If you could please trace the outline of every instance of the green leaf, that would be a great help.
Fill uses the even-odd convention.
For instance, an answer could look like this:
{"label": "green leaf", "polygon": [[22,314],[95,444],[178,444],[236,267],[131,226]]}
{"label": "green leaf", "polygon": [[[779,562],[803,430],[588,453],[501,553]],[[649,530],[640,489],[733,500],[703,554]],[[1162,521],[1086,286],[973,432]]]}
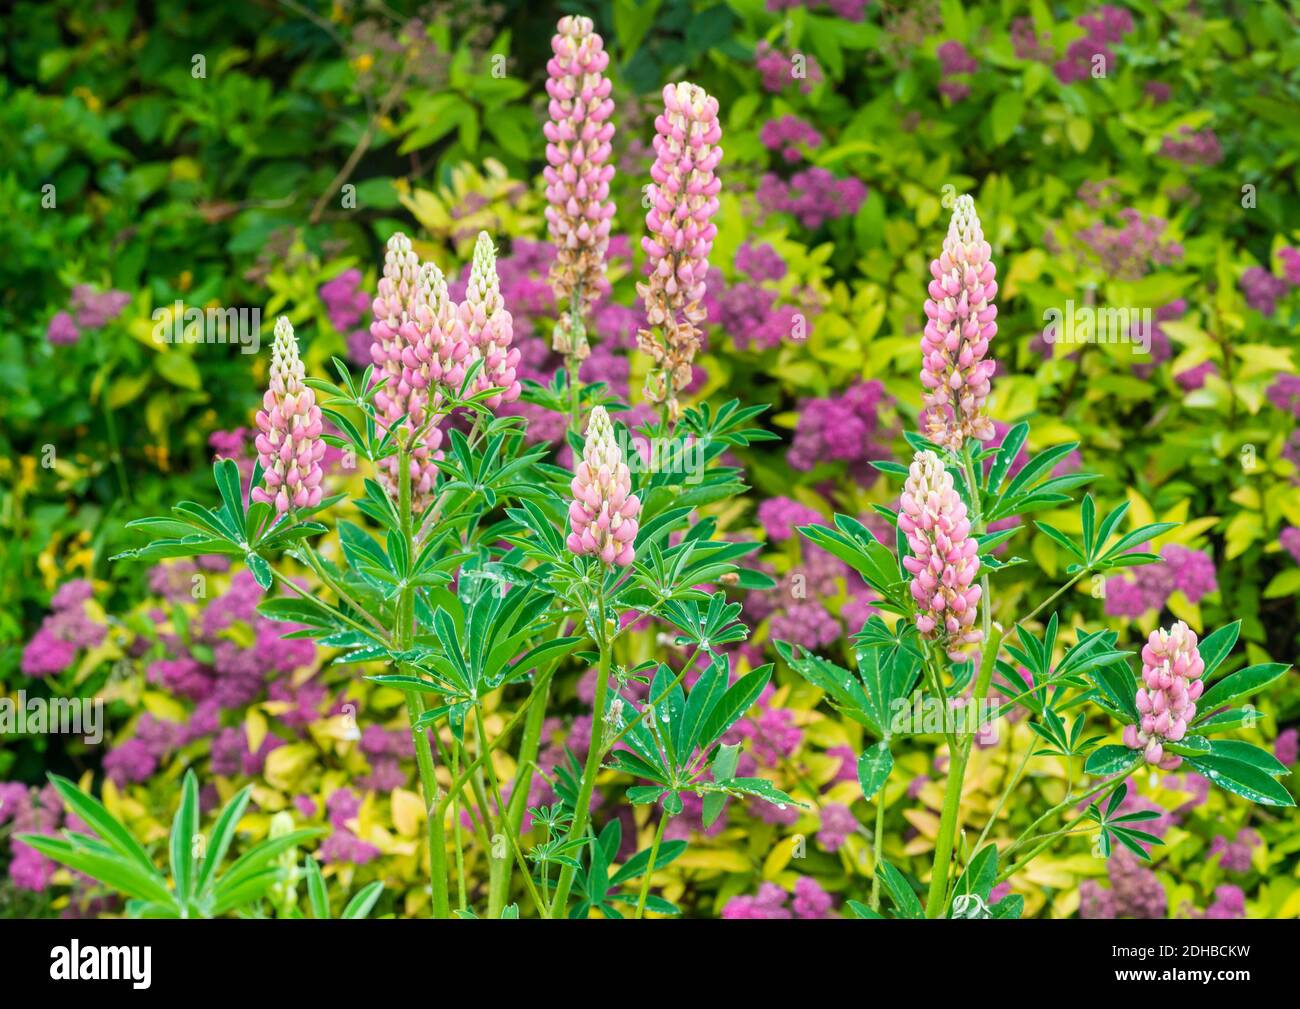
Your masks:
{"label": "green leaf", "polygon": [[865,799],[869,801],[881,790],[893,769],[893,760],[888,741],[883,740],[861,753],[857,765],[858,778]]}
{"label": "green leaf", "polygon": [[899,916],[908,919],[924,919],[924,910],[916,894],[903,875],[889,863],[883,860],[878,865],[876,871],[880,875],[882,883],[891,897]]}
{"label": "green leaf", "polygon": [[342,919],[349,920],[363,919],[367,917],[382,893],[384,888],[383,881],[377,880],[367,885],[354,896],[346,906],[341,916]]}
{"label": "green leaf", "polygon": [[1200,640],[1198,644],[1198,651],[1204,663],[1203,679],[1207,681],[1230,653],[1238,638],[1242,621],[1237,620],[1214,631]]}
{"label": "green leaf", "polygon": [[51,859],[97,880],[115,890],[130,897],[170,907],[176,907],[174,895],[167,889],[159,875],[152,869],[146,870],[128,858],[108,853],[105,849],[95,850],[76,845],[66,840],[43,835],[19,834],[16,838]]}
{"label": "green leaf", "polygon": [[199,808],[197,779],[192,769],[186,771],[183,781],[180,806],[172,824],[169,841],[169,849],[171,869],[178,900],[183,906],[192,898],[197,858],[196,844],[199,834]]}
{"label": "green leaf", "polygon": [[[49,779],[71,812],[92,828],[109,847],[151,874],[157,871],[145,850],[123,825],[111,815],[100,802],[81,790],[70,780],[51,773]],[[166,900],[172,900],[169,893]]]}
{"label": "green leaf", "polygon": [[1084,769],[1087,774],[1097,776],[1108,776],[1127,772],[1136,767],[1142,756],[1142,752],[1122,745],[1106,745],[1098,748],[1089,755]]}
{"label": "green leaf", "polygon": [[210,841],[205,847],[205,854],[198,876],[194,892],[200,897],[204,897],[215,878],[216,872],[224,858],[233,840],[236,828],[250,799],[253,786],[250,784],[241,789],[227,804],[222,811],[214,828]]}
{"label": "green leaf", "polygon": [[1240,762],[1256,768],[1273,777],[1283,777],[1289,775],[1290,769],[1271,753],[1246,741],[1229,739],[1206,741],[1215,756],[1222,757]]}
{"label": "green leaf", "polygon": [[700,732],[699,745],[706,749],[752,707],[768,683],[772,669],[769,664],[746,675],[729,688],[706,718]]}
{"label": "green leaf", "polygon": [[1216,755],[1186,758],[1188,764],[1212,782],[1222,788],[1258,804],[1283,807],[1295,806],[1295,802],[1286,789],[1266,772],[1248,764]]}
{"label": "green leaf", "polygon": [[314,857],[308,854],[306,862],[309,901],[312,909],[313,917],[319,920],[325,920],[330,918],[330,910],[327,889],[318,865]]}
{"label": "green leaf", "polygon": [[1237,700],[1261,690],[1285,674],[1292,667],[1281,663],[1262,663],[1241,670],[1224,677],[1206,690],[1198,702],[1198,709],[1208,714]]}

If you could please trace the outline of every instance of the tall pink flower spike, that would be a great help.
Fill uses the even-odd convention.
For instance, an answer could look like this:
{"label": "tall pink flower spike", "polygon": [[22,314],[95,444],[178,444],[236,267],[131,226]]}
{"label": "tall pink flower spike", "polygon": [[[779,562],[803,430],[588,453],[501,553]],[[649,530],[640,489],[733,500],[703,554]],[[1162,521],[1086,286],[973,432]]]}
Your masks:
{"label": "tall pink flower spike", "polygon": [[255,415],[259,433],[255,440],[259,461],[264,471],[263,486],[251,490],[251,500],[271,504],[282,514],[294,509],[315,507],[321,502],[323,472],[320,462],[327,446],[321,438],[322,429],[321,412],[315,401],[314,391],[304,384],[305,369],[299,356],[297,339],[287,318],[282,316],[276,321],[269,386],[263,399],[263,409]]}
{"label": "tall pink flower spike", "polygon": [[675,391],[690,383],[692,361],[700,343],[699,328],[708,316],[702,302],[716,227],[712,220],[718,209],[721,183],[714,173],[722,157],[718,102],[700,87],[684,82],[663,88],[664,112],[656,118],[654,145],[656,159],[651,168],[650,207],[646,217],[648,235],[641,240],[650,268],[648,281],[637,285],[650,327],[663,327],[662,344],[646,329],[638,334],[639,347],[652,357],[653,367],[647,379],[647,393],[652,402],[666,402],[675,409]]}
{"label": "tall pink flower spike", "polygon": [[954,488],[953,478],[937,455],[929,450],[916,452],[902,494],[898,525],[907,537],[913,556],[904,558],[903,564],[912,575],[911,592],[917,606],[916,624],[923,636],[944,642],[950,658],[959,662],[969,656],[969,648],[983,640],[982,631],[974,627],[982,588],[975,582],[979,571],[978,542],[971,535],[966,506]]}
{"label": "tall pink flower spike", "polygon": [[[398,231],[387,242],[383,272],[378,284],[378,293],[372,304],[373,321],[370,330],[372,336],[371,357],[375,367],[375,380],[387,379],[386,384],[375,395],[376,418],[381,431],[385,431],[407,412],[410,387],[403,380],[403,365],[402,356],[406,343],[401,327],[409,321],[415,297],[420,263],[408,237]],[[380,461],[381,478],[391,493],[397,493],[397,458],[394,454]]]}
{"label": "tall pink flower spike", "polygon": [[476,242],[470,276],[464,300],[458,308],[458,316],[471,350],[471,360],[482,357],[484,365],[473,383],[477,391],[497,386],[504,390],[488,398],[484,403],[493,410],[502,403],[518,400],[522,386],[515,376],[520,354],[519,348],[512,348],[513,330],[512,315],[505,309],[496,268],[496,258],[491,239],[486,232],[480,232]]}
{"label": "tall pink flower spike", "polygon": [[923,431],[929,439],[957,453],[967,437],[987,442],[995,435],[991,420],[983,413],[996,363],[986,357],[991,339],[996,333],[996,270],[971,196],[963,194],[957,198],[941,255],[930,266],[932,276],[924,308],[928,319],[922,340],[922,383],[925,389]]}
{"label": "tall pink flower spike", "polygon": [[437,469],[433,461],[439,458],[442,439],[439,415],[445,403],[444,391],[458,392],[465,376],[465,363],[471,352],[470,344],[449,294],[444,274],[431,262],[420,266],[408,318],[398,327],[402,339],[400,388],[406,390],[406,408],[409,413],[409,429],[423,432],[411,455],[412,505],[417,514],[422,511],[436,480]]}
{"label": "tall pink flower spike", "polygon": [[631,565],[634,559],[634,546],[641,506],[638,498],[631,493],[630,471],[625,463],[612,426],[604,407],[598,405],[591,411],[582,458],[570,486],[575,497],[568,511],[572,530],[567,540],[568,548],[577,555],[596,555],[604,564]]}
{"label": "tall pink flower spike", "polygon": [[608,194],[615,170],[609,163],[614,126],[609,120],[614,110],[610,80],[603,75],[610,59],[590,17],[566,16],[559,20],[552,44],[554,56],[548,63],[549,120],[543,127],[548,165],[543,169],[548,205],[545,211],[550,237],[556,248],[556,258],[550,272],[550,284],[561,304],[567,305],[576,287],[590,297],[606,288],[605,259],[615,207]]}
{"label": "tall pink flower spike", "polygon": [[1204,663],[1199,653],[1196,634],[1182,620],[1168,630],[1159,627],[1151,633],[1142,653],[1144,687],[1138,688],[1135,701],[1140,717],[1139,723],[1125,727],[1124,742],[1130,749],[1141,749],[1146,763],[1168,771],[1180,766],[1181,757],[1163,752],[1165,743],[1182,741],[1196,713],[1196,701],[1204,692]]}

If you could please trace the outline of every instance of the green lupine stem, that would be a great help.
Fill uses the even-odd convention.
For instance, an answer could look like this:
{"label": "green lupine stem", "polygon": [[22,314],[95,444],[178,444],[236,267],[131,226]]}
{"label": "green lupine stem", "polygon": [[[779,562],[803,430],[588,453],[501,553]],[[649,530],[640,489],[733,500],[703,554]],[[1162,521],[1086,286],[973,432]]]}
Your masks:
{"label": "green lupine stem", "polygon": [[[540,745],[541,730],[545,717],[550,686],[554,670],[561,660],[556,658],[551,664],[549,670],[538,677],[535,683],[516,761],[516,777],[504,818],[503,829],[513,837],[518,835],[527,804],[533,768]],[[509,893],[513,863],[506,859],[494,859],[491,864],[489,882],[489,918],[499,918]],[[569,623],[566,619],[562,625],[558,637],[568,635]]]}
{"label": "green lupine stem", "polygon": [[381,621],[355,601],[342,585],[327,572],[320,556],[312,545],[305,540],[302,543],[302,553],[308,565],[322,582],[333,591],[337,598],[349,606],[377,630],[385,633],[386,629]]}
{"label": "green lupine stem", "polygon": [[651,878],[666,826],[671,817],[666,811],[661,811],[661,816],[656,830],[650,851],[649,859],[642,879],[635,916],[636,919],[642,919],[649,891]]}
{"label": "green lupine stem", "polygon": [[938,918],[943,913],[948,879],[967,761],[969,754],[971,735],[960,740],[954,749],[950,749],[946,792],[942,810],[925,912],[926,918]]}
{"label": "green lupine stem", "polygon": [[[610,649],[605,624],[604,583],[605,571],[603,565],[599,569],[599,584],[596,601],[596,629],[598,634],[599,660],[598,676],[593,704],[593,718],[590,744],[573,818],[567,837],[571,840],[583,837],[588,826],[590,802],[603,757],[605,714],[610,666]],[[565,866],[561,873],[551,907],[551,918],[565,918],[569,893],[577,871],[571,866]]]}
{"label": "green lupine stem", "polygon": [[[446,854],[445,821],[440,811],[439,791],[427,732],[417,728],[417,721],[423,710],[423,702],[413,691],[406,694],[408,718],[415,747],[427,822],[433,917],[446,918],[450,916],[449,884]],[[409,461],[409,448],[404,439],[399,439],[399,490],[398,513],[408,556],[414,556],[412,501]],[[404,583],[400,590],[397,617],[397,645],[400,650],[409,649],[414,639],[415,608],[414,603],[414,586]]]}
{"label": "green lupine stem", "polygon": [[[496,802],[496,808],[501,814],[497,826],[498,831],[506,833],[507,839],[522,871],[529,894],[541,918],[549,917],[548,909],[537,890],[526,861],[513,833],[509,831],[505,819],[505,801],[501,791],[494,764],[490,757],[484,763],[492,790],[492,796]],[[481,705],[476,707],[476,721],[481,751],[490,755],[489,743],[484,724],[484,717]],[[484,817],[488,815],[485,808]]]}
{"label": "green lupine stem", "polygon": [[582,314],[583,308],[581,285],[577,283],[571,293],[569,312],[570,325],[569,340],[569,353],[567,357],[570,391],[570,418],[569,429],[577,433],[580,429],[580,383],[579,374],[580,366],[578,334],[582,332],[582,339],[585,343],[585,325]]}
{"label": "green lupine stem", "polygon": [[[458,795],[452,795],[452,815],[457,881],[457,906],[462,911],[466,910],[468,905],[467,891],[468,892],[464,858],[463,830],[460,820],[460,808]],[[450,769],[452,780],[456,779],[459,769],[459,751],[455,751]]]}
{"label": "green lupine stem", "polygon": [[888,780],[882,785],[876,799],[877,805],[875,827],[875,833],[873,839],[873,874],[870,903],[872,910],[879,911],[880,903],[880,882],[881,874],[880,869],[883,853],[883,840],[885,809],[885,796]]}
{"label": "green lupine stem", "polygon": [[[966,768],[974,736],[968,734],[949,747],[949,770],[925,912],[927,918],[936,918],[943,914],[946,904],[947,888]],[[988,577],[986,572],[981,578],[981,606],[984,636],[984,645],[971,702],[978,704],[987,693],[1001,640],[1001,631],[995,632],[991,617],[991,601]],[[973,518],[972,525],[977,536],[985,531],[981,509],[980,489],[971,455],[970,445],[968,441],[963,444],[961,459]]]}

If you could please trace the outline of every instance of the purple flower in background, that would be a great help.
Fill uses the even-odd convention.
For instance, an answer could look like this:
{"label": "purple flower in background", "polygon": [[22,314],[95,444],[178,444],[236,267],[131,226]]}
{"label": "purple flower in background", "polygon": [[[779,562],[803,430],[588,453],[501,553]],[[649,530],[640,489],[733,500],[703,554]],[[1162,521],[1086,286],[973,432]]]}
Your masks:
{"label": "purple flower in background", "polygon": [[1285,279],[1293,286],[1300,286],[1300,248],[1284,247],[1278,252],[1278,257],[1281,262]]}
{"label": "purple flower in background", "polygon": [[1153,872],[1132,853],[1126,849],[1116,849],[1106,864],[1111,887],[1107,890],[1091,879],[1080,884],[1080,917],[1091,919],[1131,918],[1136,919],[1162,919],[1167,916],[1168,898],[1162,884]]}
{"label": "purple flower in background", "polygon": [[848,462],[851,473],[859,483],[870,486],[878,474],[869,464],[870,460],[887,458],[890,452],[882,443],[886,434],[881,425],[879,411],[885,396],[883,383],[875,380],[854,384],[837,397],[813,399],[804,403],[787,458],[790,465],[799,470],[810,471],[820,463],[841,461]]}
{"label": "purple flower in background", "polygon": [[1286,295],[1289,289],[1286,279],[1275,276],[1265,268],[1257,266],[1246,269],[1241,278],[1241,285],[1248,305],[1263,314],[1270,317],[1275,313],[1277,301]]}
{"label": "purple flower in background", "polygon": [[859,825],[849,808],[839,803],[829,803],[821,809],[821,824],[817,836],[817,841],[828,852],[835,853],[842,847],[848,836],[855,832]]}
{"label": "purple flower in background", "polygon": [[1267,391],[1267,397],[1271,403],[1277,410],[1291,414],[1300,420],[1300,375],[1285,373],[1279,373]]}
{"label": "purple flower in background", "polygon": [[1240,919],[1246,917],[1245,904],[1245,894],[1240,887],[1230,884],[1224,884],[1215,889],[1215,901],[1207,908],[1202,917],[1209,920],[1223,920]]}
{"label": "purple flower in background", "polygon": [[1198,365],[1177,373],[1174,377],[1179,386],[1185,390],[1190,391],[1196,390],[1204,387],[1208,376],[1219,374],[1217,367],[1213,361],[1207,360]]}
{"label": "purple flower in background", "polygon": [[760,73],[762,86],[767,92],[776,93],[783,92],[791,81],[799,81],[799,90],[807,95],[815,85],[823,80],[823,73],[815,57],[808,53],[796,52],[787,55],[764,40],[758,43],[755,52],[755,64]]}
{"label": "purple flower in background", "polygon": [[785,906],[787,899],[787,893],[775,883],[765,882],[760,884],[757,894],[753,896],[738,896],[731,899],[722,910],[722,918],[732,920],[790,919],[794,914]]}
{"label": "purple flower in background", "polygon": [[1155,105],[1160,105],[1170,100],[1172,96],[1172,89],[1170,85],[1161,81],[1152,80],[1145,83],[1144,87],[1144,94],[1151,99]]}
{"label": "purple flower in background", "polygon": [[804,155],[801,145],[811,148],[817,148],[822,143],[823,137],[812,125],[794,115],[788,114],[769,121],[760,130],[760,140],[767,149],[780,152],[787,162],[796,162],[802,160]]}
{"label": "purple flower in background", "polygon": [[1096,67],[1103,75],[1110,72],[1116,58],[1109,47],[1122,41],[1123,37],[1134,30],[1133,17],[1127,10],[1110,5],[1103,5],[1091,14],[1078,17],[1075,22],[1086,31],[1085,37],[1072,42],[1067,49],[1065,58],[1055,63],[1054,72],[1061,83],[1070,84],[1091,78]]}
{"label": "purple flower in background", "polygon": [[1300,758],[1300,731],[1293,727],[1281,731],[1274,742],[1274,756],[1282,763],[1289,767],[1297,763]]}
{"label": "purple flower in background", "polygon": [[803,876],[796,883],[792,906],[797,919],[824,919],[832,917],[831,912],[833,901],[830,895],[811,877]]}
{"label": "purple flower in background", "polygon": [[1233,841],[1223,836],[1215,836],[1207,856],[1208,860],[1219,856],[1219,865],[1226,871],[1240,874],[1250,871],[1252,853],[1261,843],[1259,835],[1247,828],[1240,829]]}
{"label": "purple flower in background", "polygon": [[814,509],[788,497],[779,496],[764,500],[758,508],[757,517],[769,540],[787,540],[795,535],[797,525],[826,524],[824,517]]}
{"label": "purple flower in background", "polygon": [[772,173],[766,173],[760,181],[756,196],[761,207],[768,213],[790,213],[806,228],[815,229],[828,221],[855,214],[867,196],[867,186],[855,177],[837,178],[825,168],[810,167],[795,174],[787,181]]}
{"label": "purple flower in background", "polygon": [[1224,155],[1222,145],[1213,130],[1208,129],[1196,131],[1187,126],[1183,126],[1177,136],[1168,136],[1164,138],[1159,152],[1161,156],[1189,165],[1212,166],[1222,162]]}
{"label": "purple flower in background", "polygon": [[46,336],[49,343],[57,345],[68,345],[75,344],[79,339],[81,333],[71,315],[65,311],[60,311],[53,316],[48,324]]}
{"label": "purple flower in background", "polygon": [[1162,240],[1167,222],[1161,218],[1145,215],[1133,208],[1124,208],[1119,215],[1123,226],[1113,228],[1100,221],[1077,233],[1075,238],[1096,261],[1101,270],[1114,279],[1123,280],[1139,280],[1153,267],[1169,265],[1182,258],[1184,251],[1180,243]]}

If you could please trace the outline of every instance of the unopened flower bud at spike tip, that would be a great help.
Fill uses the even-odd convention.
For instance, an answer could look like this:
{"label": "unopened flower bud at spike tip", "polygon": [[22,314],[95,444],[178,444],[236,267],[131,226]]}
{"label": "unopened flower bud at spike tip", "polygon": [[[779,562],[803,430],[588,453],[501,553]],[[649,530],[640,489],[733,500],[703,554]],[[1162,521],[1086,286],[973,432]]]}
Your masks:
{"label": "unopened flower bud at spike tip", "polygon": [[274,505],[281,514],[295,509],[316,507],[321,501],[323,471],[320,461],[327,447],[321,438],[322,423],[320,410],[315,401],[313,390],[304,383],[305,373],[293,328],[286,317],[280,316],[275,325],[269,386],[264,396],[263,409],[255,415],[259,433],[255,440],[259,461],[264,471],[263,486],[251,489],[251,500]]}
{"label": "unopened flower bud at spike tip", "polygon": [[927,320],[922,340],[923,432],[933,441],[957,453],[967,437],[987,442],[995,435],[991,420],[984,411],[996,365],[987,355],[991,339],[997,333],[995,297],[997,292],[996,269],[972,198],[964,193],[956,200],[941,255],[930,264],[931,279],[924,308]]}
{"label": "unopened flower bud at spike tip", "polygon": [[520,350],[511,346],[513,339],[513,320],[502,299],[496,265],[496,253],[489,235],[481,231],[476,242],[470,276],[464,300],[458,308],[458,315],[471,351],[471,357],[466,366],[481,357],[483,365],[474,382],[475,389],[499,388],[504,390],[489,397],[484,403],[493,410],[501,404],[516,401],[521,393],[521,384],[515,376],[520,357]]}
{"label": "unopened flower bud at spike tip", "polygon": [[641,506],[638,498],[632,494],[630,472],[624,461],[611,423],[603,406],[595,406],[589,419],[582,459],[577,465],[571,485],[574,497],[569,510],[571,531],[567,540],[568,548],[577,555],[595,555],[606,565],[629,566],[634,560],[634,546]]}
{"label": "unopened flower bud at spike tip", "polygon": [[911,593],[917,607],[916,624],[923,636],[944,643],[950,658],[959,662],[969,656],[970,647],[982,641],[983,633],[974,626],[982,590],[975,582],[979,571],[978,543],[971,533],[966,507],[955,489],[952,477],[937,454],[927,450],[915,453],[900,501],[898,527],[907,537],[912,556],[903,558],[903,566],[912,574]]}

